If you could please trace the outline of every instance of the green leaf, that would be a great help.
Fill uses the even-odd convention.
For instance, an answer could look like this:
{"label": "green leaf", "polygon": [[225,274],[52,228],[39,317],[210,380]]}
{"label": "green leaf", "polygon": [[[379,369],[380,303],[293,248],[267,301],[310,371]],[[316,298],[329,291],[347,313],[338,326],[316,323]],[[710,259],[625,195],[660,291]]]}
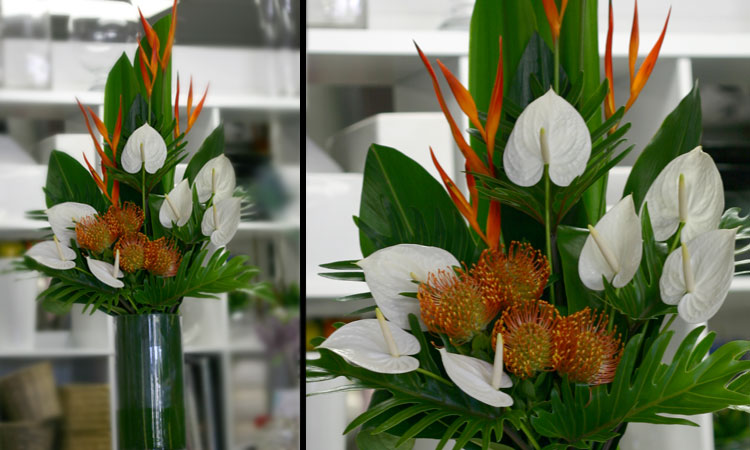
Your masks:
{"label": "green leaf", "polygon": [[639,209],[651,184],[666,165],[676,157],[693,149],[700,144],[702,128],[701,102],[697,79],[692,89],[681,101],[678,105],[665,119],[660,128],[649,143],[644,149],[636,161],[626,183],[623,196],[632,193],[636,209]]}
{"label": "green leaf", "polygon": [[355,221],[360,229],[360,244],[363,255],[367,256],[378,249],[402,243],[411,243],[439,247],[451,252],[460,262],[473,262],[476,246],[462,217],[441,185],[420,165],[397,150],[373,144],[370,148],[366,160],[359,218]]}
{"label": "green leaf", "polygon": [[[553,78],[553,64],[554,56],[551,50],[538,33],[534,32],[531,36],[521,58],[507,94],[510,99],[519,107],[524,108],[540,95],[532,95],[531,78],[534,75],[539,82],[542,96],[552,86]],[[567,75],[561,66],[559,70],[561,87],[567,80]]]}
{"label": "green leaf", "polygon": [[[122,101],[122,115],[123,125],[125,125],[132,104],[138,91],[138,85],[133,66],[124,52],[109,72],[105,86],[104,95],[104,115],[103,120],[107,129],[110,133],[114,132],[120,106],[120,101]],[[122,132],[128,136],[134,129],[123,129]]]}
{"label": "green leaf", "polygon": [[325,272],[317,274],[326,278],[345,281],[365,281],[364,272]]}
{"label": "green leaf", "polygon": [[394,436],[387,433],[379,433],[375,434],[371,428],[360,431],[357,435],[356,440],[357,448],[361,450],[380,450],[384,449],[405,450],[409,450],[413,448],[415,441],[414,439],[408,439],[404,442],[398,443],[400,441],[398,436]]}
{"label": "green leaf", "polygon": [[50,156],[45,187],[46,203],[48,208],[63,202],[77,202],[90,205],[99,212],[105,212],[107,208],[107,202],[88,171],[74,158],[64,152],[53,150]]}
{"label": "green leaf", "polygon": [[361,267],[356,264],[359,260],[343,260],[345,261],[340,261],[323,264],[320,265],[320,267],[332,270],[361,270]]}
{"label": "green leaf", "polygon": [[[584,440],[602,442],[616,435],[615,428],[623,422],[686,424],[684,419],[665,416],[663,414],[693,415],[716,411],[732,405],[743,405],[748,403],[750,388],[746,383],[740,385],[730,384],[732,380],[750,369],[750,361],[741,359],[750,349],[750,341],[732,341],[707,354],[715,333],[710,333],[699,342],[697,341],[705,327],[697,327],[683,340],[670,364],[661,363],[673,334],[672,330],[660,334],[650,346],[643,348],[643,334],[635,335],[627,344],[612,384],[594,386],[561,384],[562,389],[554,388],[550,401],[535,408],[531,423],[537,432],[552,439],[564,439],[571,443],[579,443]],[[638,354],[644,350],[644,358],[637,364]]]}
{"label": "green leaf", "polygon": [[192,185],[196,176],[205,163],[214,158],[222,154],[224,150],[224,131],[223,124],[219,124],[204,141],[199,149],[193,156],[187,166],[184,176],[188,179],[190,184]]}

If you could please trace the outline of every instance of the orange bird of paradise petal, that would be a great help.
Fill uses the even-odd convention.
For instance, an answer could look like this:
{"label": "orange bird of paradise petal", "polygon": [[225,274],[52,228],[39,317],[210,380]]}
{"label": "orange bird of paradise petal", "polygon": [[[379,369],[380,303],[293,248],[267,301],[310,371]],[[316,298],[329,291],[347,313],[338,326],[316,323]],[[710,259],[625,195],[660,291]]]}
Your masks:
{"label": "orange bird of paradise petal", "polygon": [[443,74],[447,81],[455,99],[462,110],[469,118],[472,123],[480,133],[485,142],[487,141],[487,136],[484,128],[479,118],[475,102],[470,93],[438,58],[437,62]]}
{"label": "orange bird of paradise petal", "polygon": [[[191,112],[189,112],[188,118],[188,122],[187,127],[185,132],[187,133],[192,127],[197,120],[200,114],[206,98],[208,90],[208,85],[201,99],[194,110]],[[192,99],[189,97],[189,103],[190,105]]]}
{"label": "orange bird of paradise petal", "polygon": [[502,41],[502,36],[499,39],[499,56],[496,76],[490,101],[486,124],[488,160],[490,167],[490,171],[494,176],[494,160],[493,162],[495,138],[499,125],[502,111],[503,93],[503,64]]}
{"label": "orange bird of paradise petal", "polygon": [[613,81],[612,50],[613,28],[613,17],[612,0],[609,0],[609,25],[607,35],[605,53],[605,76],[608,82],[608,92],[605,98],[604,108],[605,110],[605,117],[608,119],[615,113],[615,103]]}
{"label": "orange bird of paradise petal", "polygon": [[165,70],[169,62],[174,41],[174,37],[176,29],[177,19],[177,0],[175,0],[172,7],[170,28],[165,46],[163,55],[161,59],[160,58],[160,63],[162,70]]}
{"label": "orange bird of paradise petal", "polygon": [[638,11],[637,0],[635,1],[633,21],[631,31],[629,50],[629,65],[630,85],[633,85],[635,73],[635,66],[638,54],[639,40],[639,30]]}
{"label": "orange bird of paradise petal", "polygon": [[567,0],[562,0],[561,7],[559,13],[556,5],[555,0],[542,0],[546,16],[551,30],[553,41],[557,41],[559,37],[561,27],[563,18],[568,2]]}
{"label": "orange bird of paradise petal", "polygon": [[630,91],[630,97],[625,106],[626,111],[630,108],[635,101],[646,84],[655,66],[665,35],[671,14],[671,6],[670,8],[663,28],[659,38],[640,67],[631,84]]}
{"label": "orange bird of paradise petal", "polygon": [[95,148],[102,160],[102,164],[112,168],[116,167],[115,165],[104,152],[99,143],[91,128],[88,116],[83,106],[77,98],[76,100],[79,107],[84,117],[86,126],[89,133],[95,145]]}
{"label": "orange bird of paradise petal", "polygon": [[467,143],[449,111],[443,96],[435,73],[431,65],[426,57],[415,41],[415,46],[432,80],[433,87],[435,91],[441,109],[449,123],[452,135],[459,148],[466,159],[472,171],[485,175],[490,175],[490,171],[480,159],[472,148]]}
{"label": "orange bird of paradise petal", "polygon": [[121,135],[122,125],[122,95],[120,95],[119,100],[118,114],[113,135],[111,144],[110,146],[112,150],[113,156],[116,162],[117,149]]}
{"label": "orange bird of paradise petal", "polygon": [[487,242],[489,247],[494,250],[498,248],[501,234],[501,212],[500,203],[496,200],[491,200],[487,220]]}
{"label": "orange bird of paradise petal", "polygon": [[468,221],[470,225],[485,242],[488,242],[487,238],[480,228],[472,207],[467,201],[455,184],[441,166],[435,156],[431,146],[430,148],[430,152],[432,160],[440,175],[453,202],[459,211]]}
{"label": "orange bird of paradise petal", "polygon": [[174,137],[175,139],[180,135],[179,102],[180,86],[179,77],[179,73],[177,74],[175,99],[174,112],[175,122]]}

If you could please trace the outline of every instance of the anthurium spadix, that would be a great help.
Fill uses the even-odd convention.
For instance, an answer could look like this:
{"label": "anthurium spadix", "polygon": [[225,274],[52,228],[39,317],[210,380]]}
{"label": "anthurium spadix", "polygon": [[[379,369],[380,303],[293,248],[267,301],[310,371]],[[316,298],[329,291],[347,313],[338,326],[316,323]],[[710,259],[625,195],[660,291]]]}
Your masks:
{"label": "anthurium spadix", "polygon": [[724,209],[724,197],[723,184],[718,170],[712,158],[699,146],[689,152],[679,156],[666,165],[651,185],[644,200],[648,207],[655,238],[663,242],[674,234],[682,222],[681,241],[686,242],[705,232],[717,229]]}
{"label": "anthurium spadix", "polygon": [[48,241],[40,242],[31,247],[25,254],[39,263],[54,269],[63,270],[67,270],[72,268],[76,265],[74,261],[76,257],[76,252],[66,245],[61,244],[58,240],[57,236],[53,236],[53,241]]}
{"label": "anthurium spadix", "polygon": [[206,202],[214,194],[214,203],[232,196],[236,185],[236,179],[234,170],[229,159],[222,154],[206,162],[197,175],[194,183],[198,196],[200,202]]}
{"label": "anthurium spadix", "polygon": [[584,120],[574,107],[550,89],[547,93],[530,103],[519,117],[510,135],[503,157],[504,170],[511,181],[520,186],[533,186],[542,178],[545,165],[549,167],[550,181],[559,186],[567,186],[578,176],[584,172],[590,155],[592,146],[589,132]]}
{"label": "anthurium spadix", "polygon": [[167,149],[166,144],[159,132],[146,123],[133,132],[128,139],[123,150],[121,158],[121,165],[125,171],[132,174],[140,171],[145,168],[145,171],[151,174],[155,173],[164,165],[167,154]]}
{"label": "anthurium spadix", "polygon": [[736,230],[719,229],[707,232],[699,235],[672,252],[666,259],[660,281],[660,291],[662,300],[667,304],[678,305],[678,314],[687,323],[699,323],[707,321],[720,309],[729,291],[734,271],[734,255]]}
{"label": "anthurium spadix", "polygon": [[119,249],[116,253],[115,261],[114,265],[103,261],[97,260],[87,257],[86,258],[88,266],[92,273],[98,280],[107,285],[114,288],[120,288],[124,287],[124,283],[118,279],[124,277],[123,273],[119,268]]}
{"label": "anthurium spadix", "polygon": [[69,245],[71,239],[76,239],[75,223],[79,221],[84,217],[96,215],[97,211],[91,206],[86,204],[74,202],[65,202],[53,206],[45,211],[52,230],[62,244]]}
{"label": "anthurium spadix", "polygon": [[513,397],[497,389],[512,387],[512,379],[503,371],[502,336],[498,332],[497,347],[494,365],[480,359],[469,356],[451,353],[444,348],[439,349],[444,367],[450,379],[466,394],[482,402],[495,407],[508,407],[513,405]]}
{"label": "anthurium spadix", "polygon": [[603,277],[616,288],[625,286],[634,276],[640,264],[642,255],[642,235],[640,221],[636,213],[632,195],[628,195],[622,199],[600,219],[596,226],[589,225],[590,233],[585,242],[579,258],[579,275],[584,285],[593,290],[604,290]]}
{"label": "anthurium spadix", "polygon": [[192,198],[192,194],[190,190],[188,179],[184,179],[166,195],[165,193],[165,198],[160,208],[159,215],[160,223],[166,228],[172,228],[173,223],[180,227],[187,223],[191,215],[193,207]]}
{"label": "anthurium spadix", "polygon": [[410,329],[408,317],[410,313],[418,317],[422,329],[427,329],[420,316],[420,308],[418,299],[402,295],[402,293],[416,293],[418,289],[418,283],[426,283],[429,273],[436,273],[440,270],[451,271],[453,266],[460,266],[459,261],[449,252],[443,249],[415,244],[400,244],[378,250],[357,263],[363,270],[367,284],[377,305],[389,321],[404,329]]}
{"label": "anthurium spadix", "polygon": [[217,247],[221,247],[229,243],[234,236],[239,226],[241,213],[241,199],[235,197],[231,197],[220,201],[210,206],[205,212],[202,220],[201,227],[203,235],[210,236],[210,240],[213,245]]}
{"label": "anthurium spadix", "polygon": [[338,354],[350,362],[371,371],[391,374],[411,372],[419,368],[419,361],[410,355],[417,354],[420,350],[419,341],[414,336],[391,323],[387,322],[380,311],[376,309],[377,319],[363,319],[344,325],[332,333],[319,347],[328,349]]}

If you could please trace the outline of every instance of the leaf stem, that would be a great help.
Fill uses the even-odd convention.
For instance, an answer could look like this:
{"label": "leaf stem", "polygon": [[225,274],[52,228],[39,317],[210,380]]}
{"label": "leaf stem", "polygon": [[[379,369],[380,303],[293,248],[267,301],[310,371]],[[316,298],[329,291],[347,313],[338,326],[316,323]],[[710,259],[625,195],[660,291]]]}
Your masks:
{"label": "leaf stem", "polygon": [[672,314],[671,316],[666,323],[663,329],[659,332],[660,335],[667,331],[677,317],[677,314]]}
{"label": "leaf stem", "polygon": [[[544,180],[545,206],[544,216],[545,214],[545,227],[546,249],[546,254],[550,268],[550,273],[552,276],[553,262],[553,258],[551,244],[550,217],[550,188],[549,165],[545,163],[543,176]],[[550,303],[554,305],[555,301],[554,287],[550,287]]]}
{"label": "leaf stem", "polygon": [[538,443],[535,439],[526,425],[521,421],[520,424],[520,428],[524,433],[533,447],[537,450],[540,450],[540,447]]}
{"label": "leaf stem", "polygon": [[442,377],[431,372],[421,368],[417,368],[416,371],[424,375],[432,378],[440,382],[449,386],[454,387],[454,384]]}
{"label": "leaf stem", "polygon": [[510,427],[505,427],[504,432],[506,434],[517,444],[519,449],[525,450],[529,450],[529,447],[514,430]]}

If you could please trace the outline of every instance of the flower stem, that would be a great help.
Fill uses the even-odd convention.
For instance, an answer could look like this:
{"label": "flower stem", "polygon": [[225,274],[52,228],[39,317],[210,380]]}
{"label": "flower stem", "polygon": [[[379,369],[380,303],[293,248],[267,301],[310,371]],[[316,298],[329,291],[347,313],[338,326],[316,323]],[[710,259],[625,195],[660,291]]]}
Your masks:
{"label": "flower stem", "polygon": [[520,427],[528,439],[531,444],[536,450],[540,450],[540,447],[538,443],[535,439],[526,425],[522,422],[520,422]]}
{"label": "flower stem", "polygon": [[661,335],[662,334],[667,331],[677,317],[677,314],[672,314],[671,316],[666,323],[664,327],[659,334]]}
{"label": "flower stem", "polygon": [[559,95],[559,75],[560,59],[559,36],[554,42],[554,49],[553,82],[553,87],[555,92]]}
{"label": "flower stem", "polygon": [[452,387],[455,386],[451,382],[433,373],[421,368],[417,368],[416,371],[424,375],[432,378],[442,383]]}
{"label": "flower stem", "polygon": [[[545,163],[543,176],[544,178],[545,206],[545,227],[546,249],[546,254],[550,268],[550,272],[552,275],[552,266],[553,258],[551,244],[550,215],[550,188],[549,165]],[[550,286],[550,303],[554,305],[555,301],[554,288]]]}
{"label": "flower stem", "polygon": [[684,222],[680,222],[679,226],[675,235],[672,242],[671,242],[668,253],[672,253],[676,248],[679,244],[681,240],[681,232],[685,224]]}

